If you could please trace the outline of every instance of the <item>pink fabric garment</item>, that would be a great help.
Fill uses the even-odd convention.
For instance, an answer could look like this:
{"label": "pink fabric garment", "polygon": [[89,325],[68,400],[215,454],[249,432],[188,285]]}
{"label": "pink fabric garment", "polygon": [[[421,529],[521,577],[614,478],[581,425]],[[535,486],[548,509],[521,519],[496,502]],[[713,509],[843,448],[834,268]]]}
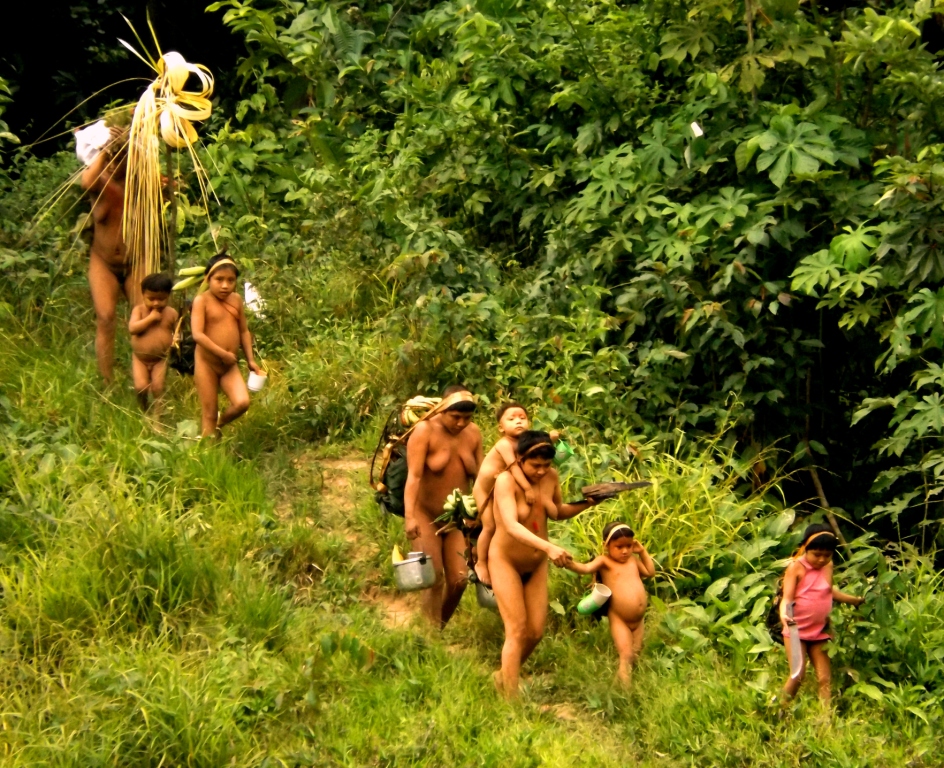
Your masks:
{"label": "pink fabric garment", "polygon": [[815,569],[801,556],[798,560],[807,570],[797,586],[795,598],[794,615],[798,627],[800,639],[804,641],[815,641],[826,640],[832,637],[825,631],[832,607],[832,589],[825,577],[823,569]]}

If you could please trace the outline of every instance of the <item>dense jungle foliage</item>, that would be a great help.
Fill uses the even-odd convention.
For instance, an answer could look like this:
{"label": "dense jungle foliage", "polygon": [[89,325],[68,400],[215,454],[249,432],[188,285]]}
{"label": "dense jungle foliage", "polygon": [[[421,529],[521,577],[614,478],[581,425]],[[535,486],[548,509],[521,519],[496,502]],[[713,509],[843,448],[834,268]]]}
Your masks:
{"label": "dense jungle foliage", "polygon": [[[673,429],[716,431],[733,406],[740,440],[751,451],[777,443],[793,470],[814,462],[829,468],[824,495],[859,523],[887,516],[893,530],[928,545],[940,535],[943,340],[939,101],[942,85],[936,56],[922,42],[922,27],[936,32],[941,21],[930,2],[832,8],[792,3],[537,3],[508,1],[470,4],[221,2],[225,23],[246,37],[249,54],[238,68],[246,97],[209,146],[234,243],[303,297],[318,293],[298,264],[317,245],[362,272],[360,305],[385,343],[400,339],[395,357],[409,367],[408,385],[462,379],[491,396],[509,393],[546,403],[563,423],[589,425],[608,440],[670,435]],[[311,316],[300,308],[280,343],[304,347]],[[378,393],[365,390],[351,411],[373,409]],[[794,496],[815,496],[805,472]]]}
{"label": "dense jungle foliage", "polygon": [[[137,417],[130,392],[96,389],[84,273],[83,204],[74,188],[52,208],[43,205],[79,166],[71,150],[39,158],[0,122],[0,326],[5,340],[0,367],[0,634],[3,756],[12,765],[571,765],[577,762],[654,765],[936,765],[944,712],[944,601],[936,563],[944,518],[944,280],[939,43],[944,15],[932,1],[843,5],[771,0],[627,3],[513,0],[400,4],[231,0],[210,5],[214,20],[245,42],[245,56],[233,71],[217,71],[225,93],[202,136],[215,199],[203,209],[185,157],[178,168],[178,247],[184,263],[201,263],[213,250],[210,231],[228,245],[267,304],[251,326],[273,382],[219,450],[189,443],[197,404],[185,378],[171,383],[170,432],[154,435]],[[485,694],[500,641],[493,617],[465,604],[443,640],[384,623],[377,596],[393,584],[385,561],[403,526],[381,516],[364,490],[342,500],[325,490],[326,461],[342,451],[364,454],[395,401],[462,379],[489,404],[511,396],[533,404],[539,425],[563,427],[578,453],[561,468],[568,494],[588,480],[646,476],[656,488],[553,528],[553,538],[583,558],[595,554],[602,523],[619,515],[631,520],[658,563],[644,664],[629,696],[609,687],[612,652],[605,629],[573,614],[583,588],[573,575],[554,573],[549,634],[535,659],[527,706],[513,711]],[[766,706],[785,675],[785,662],[763,625],[774,587],[802,527],[831,504],[850,543],[837,567],[837,584],[868,599],[862,610],[835,612],[836,720],[816,720],[809,697],[784,721]],[[0,80],[0,110],[15,89]]]}

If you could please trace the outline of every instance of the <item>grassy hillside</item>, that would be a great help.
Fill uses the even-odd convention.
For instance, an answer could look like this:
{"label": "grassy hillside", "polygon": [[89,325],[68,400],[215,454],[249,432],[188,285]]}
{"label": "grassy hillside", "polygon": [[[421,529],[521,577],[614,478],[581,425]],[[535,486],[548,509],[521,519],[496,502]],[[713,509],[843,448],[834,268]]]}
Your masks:
{"label": "grassy hillside", "polygon": [[[589,555],[602,519],[632,518],[659,561],[643,659],[629,694],[611,685],[615,658],[605,625],[576,616],[571,607],[582,589],[572,574],[553,574],[553,611],[545,640],[528,666],[523,701],[513,706],[498,699],[490,684],[502,641],[498,616],[478,608],[468,593],[454,622],[439,636],[415,621],[413,599],[395,594],[388,560],[392,543],[403,540],[401,522],[381,517],[366,488],[364,467],[372,429],[327,444],[304,443],[279,426],[289,398],[282,375],[218,446],[188,439],[198,408],[188,380],[172,376],[166,425],[157,432],[136,412],[128,378],[102,392],[95,380],[90,313],[66,311],[83,297],[77,277],[27,325],[5,311],[0,352],[0,693],[0,764],[14,766],[551,766],[814,765],[939,766],[941,709],[932,683],[915,692],[913,660],[934,668],[943,613],[936,589],[914,576],[890,615],[921,619],[921,641],[910,624],[885,690],[865,682],[881,651],[849,643],[848,635],[866,631],[848,622],[834,671],[839,695],[834,715],[824,714],[808,689],[785,716],[767,703],[787,670],[780,651],[738,634],[753,631],[732,584],[723,600],[697,602],[716,564],[737,550],[728,579],[759,573],[764,597],[780,544],[756,534],[793,519],[775,504],[775,488],[745,494],[735,465],[724,466],[724,444],[652,456],[633,467],[657,481],[650,495],[626,500],[552,533],[581,556]],[[844,578],[853,590],[865,586],[851,564]]]}

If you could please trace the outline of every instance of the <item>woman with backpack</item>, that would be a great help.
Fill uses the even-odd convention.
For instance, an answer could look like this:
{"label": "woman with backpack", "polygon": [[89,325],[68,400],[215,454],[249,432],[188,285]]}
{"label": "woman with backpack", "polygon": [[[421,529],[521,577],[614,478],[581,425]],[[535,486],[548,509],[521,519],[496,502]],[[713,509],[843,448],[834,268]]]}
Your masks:
{"label": "woman with backpack", "polygon": [[447,496],[457,489],[463,494],[469,493],[483,459],[482,437],[478,428],[471,420],[477,406],[473,397],[462,385],[452,385],[443,392],[443,401],[437,414],[415,425],[407,446],[408,473],[404,493],[405,530],[414,550],[424,552],[431,557],[437,576],[436,584],[423,595],[423,611],[434,626],[441,628],[448,622],[460,601],[466,585],[468,569],[465,556],[466,543],[462,532],[455,529],[439,536],[439,526],[435,521],[442,513]]}

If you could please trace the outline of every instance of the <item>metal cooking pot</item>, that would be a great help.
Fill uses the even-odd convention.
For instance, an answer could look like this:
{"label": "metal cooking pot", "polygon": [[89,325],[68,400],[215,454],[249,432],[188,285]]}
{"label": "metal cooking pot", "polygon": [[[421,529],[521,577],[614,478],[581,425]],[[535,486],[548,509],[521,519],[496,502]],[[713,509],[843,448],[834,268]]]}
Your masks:
{"label": "metal cooking pot", "polygon": [[411,552],[407,558],[402,561],[394,563],[394,575],[398,589],[406,592],[427,589],[433,586],[437,579],[431,558],[422,552]]}
{"label": "metal cooking pot", "polygon": [[476,582],[476,596],[479,606],[493,610],[498,610],[498,605],[497,600],[492,589],[481,582]]}

